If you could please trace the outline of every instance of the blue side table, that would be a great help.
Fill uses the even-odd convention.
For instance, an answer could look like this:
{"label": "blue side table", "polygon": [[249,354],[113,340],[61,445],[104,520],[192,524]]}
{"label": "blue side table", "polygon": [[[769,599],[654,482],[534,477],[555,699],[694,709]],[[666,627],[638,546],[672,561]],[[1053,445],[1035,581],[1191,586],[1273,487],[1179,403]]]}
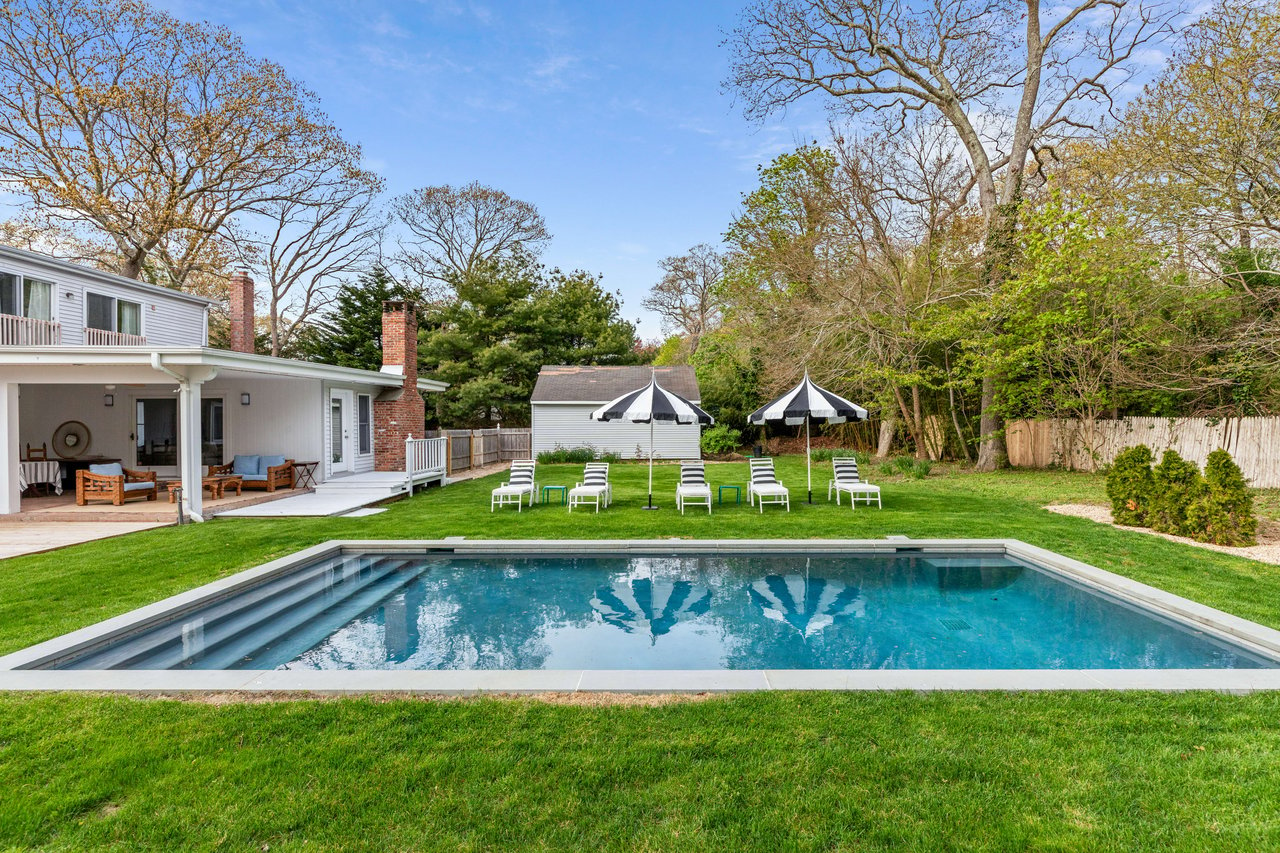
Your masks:
{"label": "blue side table", "polygon": [[567,491],[568,487],[563,485],[544,485],[542,488],[541,502],[545,504],[547,501],[548,492],[559,492],[562,507],[567,504]]}
{"label": "blue side table", "polygon": [[718,488],[718,502],[723,505],[723,496],[726,490],[732,490],[735,497],[735,505],[740,504],[741,491],[741,487],[736,485],[720,485]]}

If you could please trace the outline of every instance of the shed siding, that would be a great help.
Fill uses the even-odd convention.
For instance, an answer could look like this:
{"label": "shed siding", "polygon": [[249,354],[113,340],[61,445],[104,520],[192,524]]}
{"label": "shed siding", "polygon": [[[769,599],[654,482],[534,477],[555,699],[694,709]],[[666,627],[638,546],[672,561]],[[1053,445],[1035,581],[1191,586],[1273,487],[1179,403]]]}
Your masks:
{"label": "shed siding", "polygon": [[[616,453],[627,459],[647,458],[651,428],[646,424],[592,421],[589,416],[602,403],[560,404],[533,403],[531,407],[532,437],[532,451],[534,455],[560,447],[569,448],[590,445],[600,451]],[[664,459],[698,458],[700,454],[700,427],[696,424],[683,425],[654,423],[653,436],[655,458]]]}
{"label": "shed siding", "polygon": [[172,346],[203,346],[207,344],[205,326],[205,308],[200,304],[176,298],[168,298],[165,294],[148,289],[138,289],[89,277],[82,278],[64,270],[45,267],[16,258],[6,257],[0,259],[0,271],[52,282],[55,286],[54,319],[62,325],[62,346],[83,345],[86,292],[91,292],[142,304],[142,333],[149,345]]}

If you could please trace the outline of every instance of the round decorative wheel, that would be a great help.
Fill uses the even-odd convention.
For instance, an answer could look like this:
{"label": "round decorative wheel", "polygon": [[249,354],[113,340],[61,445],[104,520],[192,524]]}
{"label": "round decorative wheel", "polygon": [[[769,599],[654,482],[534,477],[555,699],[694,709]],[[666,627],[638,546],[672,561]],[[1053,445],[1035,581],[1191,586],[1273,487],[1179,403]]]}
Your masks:
{"label": "round decorative wheel", "polygon": [[91,435],[86,425],[78,421],[67,421],[58,426],[53,435],[52,442],[54,452],[61,458],[72,458],[77,457],[87,452],[91,443]]}

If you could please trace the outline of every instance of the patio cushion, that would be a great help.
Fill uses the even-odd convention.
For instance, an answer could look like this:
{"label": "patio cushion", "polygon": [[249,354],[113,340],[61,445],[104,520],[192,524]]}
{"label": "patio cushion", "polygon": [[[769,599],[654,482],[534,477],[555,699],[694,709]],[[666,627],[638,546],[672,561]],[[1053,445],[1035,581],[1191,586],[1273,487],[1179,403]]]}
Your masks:
{"label": "patio cushion", "polygon": [[91,464],[88,471],[93,474],[107,476],[123,476],[123,466],[119,463],[109,463],[105,464]]}
{"label": "patio cushion", "polygon": [[150,481],[145,481],[141,482],[129,482],[125,483],[123,488],[125,492],[136,491],[150,490],[155,487],[155,483]]}
{"label": "patio cushion", "polygon": [[249,473],[251,474],[238,475],[245,481],[264,482],[268,480],[268,475],[264,473]]}
{"label": "patio cushion", "polygon": [[234,456],[232,468],[232,473],[241,476],[254,474],[258,473],[260,458],[258,455],[240,455],[238,454]]}
{"label": "patio cushion", "polygon": [[259,458],[259,464],[257,473],[264,475],[268,473],[269,468],[283,465],[285,462],[285,456],[281,455],[264,455]]}

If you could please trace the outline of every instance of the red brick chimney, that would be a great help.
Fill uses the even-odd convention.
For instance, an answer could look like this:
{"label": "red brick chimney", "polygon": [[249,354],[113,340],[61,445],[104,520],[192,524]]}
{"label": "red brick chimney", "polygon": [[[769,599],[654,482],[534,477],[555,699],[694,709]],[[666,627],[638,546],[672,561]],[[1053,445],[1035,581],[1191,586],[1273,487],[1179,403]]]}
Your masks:
{"label": "red brick chimney", "polygon": [[414,302],[397,300],[383,302],[382,332],[383,372],[402,375],[403,379],[400,394],[384,392],[385,398],[374,401],[374,430],[375,468],[379,471],[402,471],[405,467],[405,440],[410,436],[422,438],[425,428],[425,402],[417,387],[417,322]]}
{"label": "red brick chimney", "polygon": [[247,271],[239,270],[230,275],[230,293],[229,300],[230,322],[229,348],[233,351],[247,353],[255,353],[254,306],[254,283]]}

